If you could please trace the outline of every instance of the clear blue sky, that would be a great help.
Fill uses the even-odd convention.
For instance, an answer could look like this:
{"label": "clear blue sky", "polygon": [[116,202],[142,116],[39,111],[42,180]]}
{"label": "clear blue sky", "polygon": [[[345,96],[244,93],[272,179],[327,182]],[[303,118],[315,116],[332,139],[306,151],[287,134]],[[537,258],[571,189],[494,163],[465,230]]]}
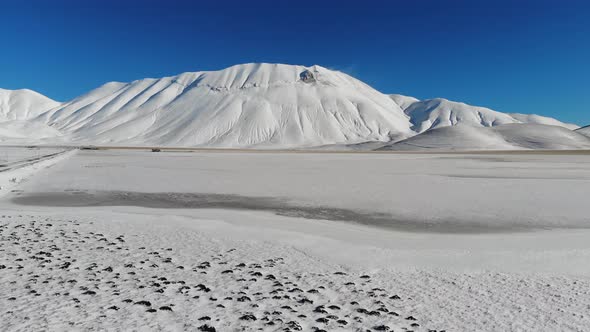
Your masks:
{"label": "clear blue sky", "polygon": [[422,98],[443,97],[489,107],[505,112],[537,113],[580,124],[590,124],[590,1],[574,0],[486,0],[323,1],[318,0],[230,1],[74,0],[28,1],[2,2],[0,26],[0,87],[9,89],[30,88],[63,102],[109,81],[128,81],[148,77],[158,77],[192,71],[221,69],[234,64],[252,62],[273,62],[309,65],[317,64],[346,72],[387,93],[400,93]]}

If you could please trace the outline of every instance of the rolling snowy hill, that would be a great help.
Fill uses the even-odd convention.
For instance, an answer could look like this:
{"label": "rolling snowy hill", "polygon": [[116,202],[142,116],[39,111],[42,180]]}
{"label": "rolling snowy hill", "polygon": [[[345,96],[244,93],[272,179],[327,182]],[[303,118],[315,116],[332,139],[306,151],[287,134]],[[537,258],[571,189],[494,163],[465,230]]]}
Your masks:
{"label": "rolling snowy hill", "polygon": [[463,103],[450,101],[442,98],[438,98],[425,100],[419,100],[415,98],[401,95],[391,95],[390,97],[399,105],[410,118],[412,125],[412,129],[418,133],[421,133],[427,130],[460,124],[465,124],[478,127],[489,127],[514,123],[526,123],[551,125],[564,127],[572,130],[579,127],[573,124],[565,124],[555,119],[532,114],[510,114],[498,112],[488,108],[473,106]]}
{"label": "rolling snowy hill", "polygon": [[430,130],[405,140],[384,146],[378,149],[382,151],[389,150],[503,150],[526,149],[590,149],[590,138],[563,127],[537,124],[508,124],[492,127],[479,127],[462,124],[455,126],[448,126]]}
{"label": "rolling snowy hill", "polygon": [[[0,90],[0,143],[40,143],[116,145],[268,148],[290,148],[355,145],[363,149],[375,146],[363,142],[381,142],[378,146],[403,140],[432,129],[461,124],[476,127],[493,127],[501,125],[530,123],[550,125],[573,129],[578,126],[566,124],[554,119],[534,115],[510,114],[442,99],[419,100],[408,96],[382,94],[364,83],[343,73],[318,66],[309,67],[277,64],[243,64],[216,71],[194,72],[156,79],[144,79],[127,83],[111,82],[65,103],[60,103],[28,90]],[[493,132],[478,133],[471,129],[450,130],[454,136],[464,130],[482,139],[480,148],[493,147],[495,140],[487,141],[480,135],[495,137]],[[454,146],[458,147],[467,142],[454,142]]]}
{"label": "rolling snowy hill", "polygon": [[0,122],[16,120],[28,120],[36,117],[52,108],[54,108],[60,105],[60,103],[50,99],[34,91],[24,89],[22,90],[6,90],[0,88]]}

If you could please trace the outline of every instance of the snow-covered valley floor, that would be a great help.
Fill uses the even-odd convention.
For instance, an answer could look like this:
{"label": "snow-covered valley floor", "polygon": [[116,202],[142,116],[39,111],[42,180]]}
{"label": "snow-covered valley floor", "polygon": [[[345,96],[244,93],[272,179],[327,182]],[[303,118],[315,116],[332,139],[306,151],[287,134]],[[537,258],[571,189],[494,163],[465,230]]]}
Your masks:
{"label": "snow-covered valley floor", "polygon": [[[254,153],[153,153],[137,151],[81,151],[29,176],[0,200],[0,331],[65,330],[188,330],[247,331],[251,330],[402,331],[584,331],[590,329],[590,228],[590,221],[584,203],[590,192],[590,155],[454,155]],[[282,213],[281,205],[296,207],[306,213]],[[372,219],[355,221],[353,216],[380,215],[378,224]],[[224,194],[237,206],[219,204]],[[196,197],[201,199],[195,206],[186,202]],[[236,196],[256,200],[247,204]],[[205,205],[214,197],[211,209]],[[340,214],[344,210],[357,214]]]}

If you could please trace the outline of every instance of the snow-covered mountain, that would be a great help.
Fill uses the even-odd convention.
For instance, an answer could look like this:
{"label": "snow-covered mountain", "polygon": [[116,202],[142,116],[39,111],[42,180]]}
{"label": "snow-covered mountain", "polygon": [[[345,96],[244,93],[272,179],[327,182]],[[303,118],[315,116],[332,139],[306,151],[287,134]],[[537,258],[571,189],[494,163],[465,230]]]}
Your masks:
{"label": "snow-covered mountain", "polygon": [[401,95],[391,95],[390,97],[399,105],[409,117],[412,124],[412,129],[418,133],[432,129],[463,124],[479,127],[491,127],[505,124],[518,123],[544,124],[564,127],[572,130],[579,127],[576,125],[563,123],[555,119],[532,114],[502,113],[488,108],[474,106],[463,103],[450,101],[442,98],[419,100],[415,98]]}
{"label": "snow-covered mountain", "polygon": [[25,89],[21,90],[6,90],[0,88],[0,122],[16,120],[27,120],[32,119],[52,108],[59,106],[61,104],[34,91]]}
{"label": "snow-covered mountain", "polygon": [[44,114],[36,119],[71,135],[71,140],[99,144],[133,144],[148,145],[241,147],[262,146],[300,147],[342,142],[360,142],[370,140],[385,141],[412,136],[408,120],[399,106],[391,99],[348,75],[318,66],[307,67],[275,64],[245,64],[231,67],[221,71],[188,73],[159,79],[147,79],[126,83],[109,83]]}
{"label": "snow-covered mountain", "polygon": [[377,142],[390,143],[406,139],[432,129],[461,124],[477,127],[492,127],[505,124],[540,123],[573,129],[578,126],[561,123],[557,120],[534,115],[508,114],[443,99],[420,100],[402,95],[385,95],[349,75],[317,66],[310,67],[265,63],[237,65],[218,71],[192,72],[164,78],[139,80],[128,83],[108,83],[68,102],[59,103],[29,90],[9,91],[0,89],[0,141],[119,145],[198,146],[215,147],[304,147],[338,145],[375,146],[364,142]]}
{"label": "snow-covered mountain", "polygon": [[559,126],[536,124],[508,124],[491,127],[481,127],[461,124],[454,126],[450,126],[433,129],[405,140],[384,146],[377,150],[503,150],[526,149],[549,149],[553,150],[568,149],[590,149],[590,138],[571,130]]}

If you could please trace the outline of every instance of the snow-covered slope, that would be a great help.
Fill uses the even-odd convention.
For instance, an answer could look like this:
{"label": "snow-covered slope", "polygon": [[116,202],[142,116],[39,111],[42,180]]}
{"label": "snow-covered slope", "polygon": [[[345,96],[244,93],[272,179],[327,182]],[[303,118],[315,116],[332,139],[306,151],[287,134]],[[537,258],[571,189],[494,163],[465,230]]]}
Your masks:
{"label": "snow-covered slope", "polygon": [[410,116],[413,127],[412,129],[419,133],[423,132],[430,129],[456,125],[460,123],[476,126],[482,126],[487,127],[516,122],[513,118],[506,114],[498,112],[482,107],[477,107],[440,98],[436,98],[417,102],[411,104],[405,109],[405,113]]}
{"label": "snow-covered slope", "polygon": [[52,108],[58,107],[60,103],[50,99],[34,91],[24,89],[22,90],[10,90],[0,89],[0,122],[16,120],[29,120]]}
{"label": "snow-covered slope", "polygon": [[510,116],[523,123],[540,124],[551,125],[563,127],[572,130],[579,128],[577,124],[564,123],[553,118],[541,116],[540,115],[532,114],[508,113]]}
{"label": "snow-covered slope", "polygon": [[542,124],[559,126],[570,129],[577,129],[577,125],[563,123],[555,119],[532,114],[511,114],[503,113],[487,108],[474,106],[441,98],[423,100],[419,100],[415,98],[401,95],[389,95],[404,111],[410,118],[413,130],[419,133],[432,129],[460,124],[464,124],[479,127],[489,127],[513,123],[523,123]]}
{"label": "snow-covered slope", "polygon": [[172,77],[139,80],[127,84],[109,83],[41,116],[38,120],[71,134],[72,141],[100,144],[133,144],[148,145],[249,147],[254,146],[313,146],[325,144],[361,142],[371,140],[384,141],[413,135],[407,118],[401,109],[392,99],[350,76],[318,66],[309,67],[274,64],[246,64],[231,67],[220,71],[187,73]]}
{"label": "snow-covered slope", "polygon": [[590,137],[590,125],[588,126],[587,126],[577,129],[576,132],[587,136]]}
{"label": "snow-covered slope", "polygon": [[525,149],[590,149],[590,138],[563,127],[537,124],[509,124],[492,127],[479,127],[462,124],[455,126],[448,126],[430,130],[424,133],[402,141],[384,146],[378,150],[502,150]]}
{"label": "snow-covered slope", "polygon": [[42,142],[45,139],[55,139],[63,135],[55,128],[46,125],[40,122],[21,120],[0,122],[0,142],[22,143],[26,144]]}
{"label": "snow-covered slope", "polygon": [[501,135],[506,141],[515,146],[530,149],[590,149],[590,139],[571,130],[561,127],[548,125],[532,124],[513,124],[491,128],[496,132]]}
{"label": "snow-covered slope", "polygon": [[420,100],[414,97],[396,94],[391,94],[390,97],[392,99],[404,110],[414,103],[419,102]]}

